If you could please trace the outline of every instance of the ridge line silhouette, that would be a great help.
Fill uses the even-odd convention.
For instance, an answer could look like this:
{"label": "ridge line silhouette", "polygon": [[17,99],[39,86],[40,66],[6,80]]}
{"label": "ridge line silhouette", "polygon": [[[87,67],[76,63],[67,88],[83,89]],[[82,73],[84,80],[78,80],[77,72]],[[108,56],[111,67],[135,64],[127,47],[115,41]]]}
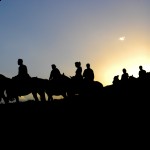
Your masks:
{"label": "ridge line silhouette", "polygon": [[[75,72],[75,76],[69,77],[64,74],[65,73],[61,74],[59,70],[54,63],[51,66],[52,68],[49,79],[44,79],[36,77],[31,77],[28,73],[27,66],[23,64],[23,59],[18,58],[18,75],[14,77],[10,78],[4,76],[4,75],[0,74],[0,101],[3,99],[6,104],[15,99],[18,104],[19,100],[19,96],[28,95],[26,94],[32,93],[35,102],[40,102],[53,101],[53,95],[62,95],[64,99],[72,99],[77,98],[88,99],[92,101],[92,99],[113,99],[111,98],[117,99],[120,97],[124,97],[124,99],[133,99],[138,97],[145,98],[148,96],[148,88],[150,84],[150,73],[143,69],[143,66],[139,65],[139,77],[135,78],[132,74],[130,77],[125,68],[122,69],[123,74],[121,75],[121,79],[119,79],[119,75],[115,75],[111,85],[104,86],[101,82],[94,80],[94,71],[90,68],[90,64],[88,62],[86,65],[87,68],[82,72],[81,62],[75,62],[75,67],[77,68]],[[46,94],[48,98],[46,100]],[[39,94],[40,100],[38,97]],[[137,95],[138,92],[138,96]]]}

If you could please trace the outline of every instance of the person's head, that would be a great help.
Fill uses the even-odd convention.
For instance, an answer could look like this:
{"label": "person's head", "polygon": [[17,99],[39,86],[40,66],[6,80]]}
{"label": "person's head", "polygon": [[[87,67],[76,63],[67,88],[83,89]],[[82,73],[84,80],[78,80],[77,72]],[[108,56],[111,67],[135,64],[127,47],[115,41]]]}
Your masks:
{"label": "person's head", "polygon": [[117,76],[114,76],[114,80],[119,80],[119,75],[115,75]]}
{"label": "person's head", "polygon": [[86,65],[87,68],[90,68],[90,64],[88,62]]}
{"label": "person's head", "polygon": [[141,66],[139,66],[139,69],[142,70],[144,68]]}
{"label": "person's head", "polygon": [[113,83],[117,83],[115,82],[119,81],[119,75],[115,75],[117,76],[114,76]]}
{"label": "person's head", "polygon": [[75,62],[75,66],[78,67],[79,67],[79,62]]}
{"label": "person's head", "polygon": [[53,64],[51,65],[52,69],[55,69],[57,67],[55,66],[57,65]]}
{"label": "person's head", "polygon": [[77,68],[81,66],[81,62],[75,62],[75,65]]}
{"label": "person's head", "polygon": [[126,69],[125,68],[122,70],[124,74],[125,72],[126,74]]}
{"label": "person's head", "polygon": [[18,59],[18,65],[22,65],[23,63],[23,59]]}

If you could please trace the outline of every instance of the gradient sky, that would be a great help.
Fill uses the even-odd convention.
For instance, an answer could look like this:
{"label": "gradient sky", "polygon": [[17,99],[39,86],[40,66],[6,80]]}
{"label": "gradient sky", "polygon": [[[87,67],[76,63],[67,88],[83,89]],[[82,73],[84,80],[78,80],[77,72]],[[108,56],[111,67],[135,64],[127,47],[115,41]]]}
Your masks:
{"label": "gradient sky", "polygon": [[150,70],[150,0],[2,0],[0,3],[0,73],[8,77],[14,77],[18,72],[17,58],[22,58],[27,66],[30,75],[48,79],[51,69],[51,64],[56,64],[61,73],[64,73],[69,76],[73,76],[76,69],[74,65],[75,61],[80,61],[84,71],[86,63],[90,63],[95,73],[95,80],[100,81],[104,86],[111,84],[114,76],[118,74],[120,79],[122,73],[122,69],[126,68],[129,75],[138,76],[139,65],[143,65],[144,69],[149,72]]}

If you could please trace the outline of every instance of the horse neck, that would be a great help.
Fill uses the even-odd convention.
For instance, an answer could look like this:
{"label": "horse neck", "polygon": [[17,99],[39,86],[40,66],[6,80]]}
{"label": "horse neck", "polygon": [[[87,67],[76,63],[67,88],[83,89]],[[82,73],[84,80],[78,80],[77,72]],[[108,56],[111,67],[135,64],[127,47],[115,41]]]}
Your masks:
{"label": "horse neck", "polygon": [[61,79],[70,79],[68,76],[64,75],[60,76],[63,78]]}
{"label": "horse neck", "polygon": [[1,74],[0,75],[0,80],[6,80],[11,79]]}
{"label": "horse neck", "polygon": [[5,79],[6,77],[4,75],[0,74],[0,79]]}

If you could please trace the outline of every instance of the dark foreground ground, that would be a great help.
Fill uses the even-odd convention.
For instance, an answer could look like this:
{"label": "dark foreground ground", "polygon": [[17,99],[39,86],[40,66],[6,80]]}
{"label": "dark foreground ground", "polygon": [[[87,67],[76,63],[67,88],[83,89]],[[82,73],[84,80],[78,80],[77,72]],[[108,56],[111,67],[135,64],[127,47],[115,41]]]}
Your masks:
{"label": "dark foreground ground", "polygon": [[[61,100],[55,100],[51,102],[40,102],[42,101],[37,102],[30,100],[25,102],[4,104],[0,104],[0,129],[1,133],[3,132],[5,133],[0,136],[4,139],[2,135],[6,135],[6,141],[10,141],[15,140],[15,143],[19,143],[18,141],[19,139],[23,141],[23,143],[20,148],[27,144],[30,138],[32,143],[35,138],[40,140],[35,142],[35,145],[38,145],[43,138],[48,139],[48,145],[51,146],[51,138],[53,139],[58,143],[54,146],[58,145],[63,146],[57,141],[63,141],[68,145],[73,147],[79,145],[87,146],[91,144],[92,149],[96,146],[101,148],[101,144],[105,147],[114,148],[118,147],[119,149],[126,148],[131,148],[135,149],[136,147],[144,150],[147,142],[149,147],[150,120],[150,108],[149,87],[143,90],[143,87],[138,90],[131,88],[132,90],[130,92],[124,91],[119,93],[115,93],[109,86],[107,91],[99,93],[95,93],[99,96],[91,96],[90,93],[85,93],[88,94],[83,96],[78,96]],[[24,142],[21,137],[26,137]]]}
{"label": "dark foreground ground", "polygon": [[7,132],[7,139],[11,140],[15,139],[17,140],[26,135],[27,138],[31,137],[31,142],[34,138],[42,140],[44,137],[48,139],[52,138],[56,141],[61,140],[65,141],[68,145],[69,140],[74,144],[72,146],[79,144],[79,140],[83,145],[88,145],[91,143],[91,146],[97,146],[101,147],[102,143],[106,147],[121,147],[119,146],[128,148],[131,147],[139,147],[144,148],[147,142],[149,143],[147,136],[149,136],[150,121],[150,111],[149,98],[137,99],[139,98],[131,99],[124,98],[122,97],[117,99],[105,98],[101,99],[97,98],[84,99],[78,96],[71,99],[55,100],[51,102],[35,102],[30,100],[26,102],[16,103],[11,103],[7,105],[3,104],[0,105],[0,128],[1,134],[3,131],[5,136]]}
{"label": "dark foreground ground", "polygon": [[115,119],[116,118],[121,118],[125,117],[133,120],[139,118],[150,118],[150,104],[149,99],[148,97],[138,98],[138,97],[130,99],[129,98],[121,97],[117,99],[111,98],[96,98],[98,97],[90,98],[82,98],[78,96],[77,96],[73,98],[68,98],[60,100],[56,100],[49,102],[48,101],[44,102],[38,101],[40,102],[36,102],[33,100],[29,100],[25,102],[16,103],[2,104],[0,106],[0,111],[1,117],[20,117],[18,118],[27,117],[41,118],[48,117],[66,117],[71,118],[76,117],[80,118],[81,117],[85,118],[96,117],[100,119],[101,117],[103,118],[107,118],[111,117]]}

